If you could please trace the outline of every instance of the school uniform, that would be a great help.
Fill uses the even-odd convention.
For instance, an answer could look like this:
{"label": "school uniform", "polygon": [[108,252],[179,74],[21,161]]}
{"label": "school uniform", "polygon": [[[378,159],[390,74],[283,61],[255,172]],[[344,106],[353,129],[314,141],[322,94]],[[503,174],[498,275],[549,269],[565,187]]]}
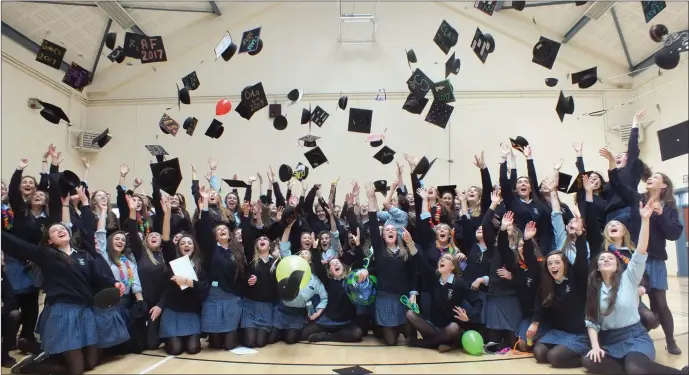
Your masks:
{"label": "school uniform", "polygon": [[524,241],[523,254],[524,259],[519,259],[519,267],[513,274],[514,284],[521,309],[524,318],[521,322],[516,335],[523,340],[526,340],[526,333],[529,327],[533,323],[538,323],[539,325],[536,335],[531,340],[536,343],[544,333],[546,328],[540,324],[541,318],[541,302],[538,296],[543,258],[537,258],[534,252],[534,245],[532,241]]}
{"label": "school uniform", "polygon": [[[395,249],[391,255],[384,243],[378,228],[371,227],[371,243],[376,258],[378,287],[375,304],[375,314],[377,324],[383,327],[396,327],[406,324],[406,307],[400,301],[400,297],[407,294],[412,295],[418,294],[417,287],[417,276],[415,267],[399,255],[399,248]],[[369,212],[369,226],[377,222],[377,212]]]}
{"label": "school uniform", "polygon": [[579,236],[576,241],[577,253],[575,264],[570,266],[566,277],[559,282],[555,281],[554,292],[552,298],[552,304],[543,307],[541,324],[545,323],[549,328],[540,339],[540,343],[551,345],[561,345],[581,355],[585,355],[591,348],[585,324],[585,311],[588,270],[588,261],[586,257],[587,248],[585,244],[585,236]]}
{"label": "school uniform", "polygon": [[[345,286],[346,277],[339,280],[328,278],[324,285],[328,295],[327,304],[323,312],[316,321],[316,324],[328,328],[338,328],[354,324],[357,316],[357,311],[355,307],[351,302],[347,294]],[[319,295],[315,295],[312,301],[316,301],[319,306],[321,301]]]}
{"label": "school uniform", "polygon": [[[490,262],[489,283],[486,295],[485,310],[485,320],[486,328],[499,331],[508,331],[516,333],[523,318],[522,311],[514,284],[515,280],[504,279],[497,275],[497,270],[503,267],[514,275],[515,253],[509,246],[509,242],[506,231],[500,231],[497,245],[498,251],[493,252],[493,256]],[[486,236],[486,229],[484,226],[484,236]],[[488,214],[492,215],[490,209]]]}
{"label": "school uniform", "polygon": [[[637,352],[646,355],[651,361],[655,361],[655,350],[653,342],[642,324],[638,313],[639,301],[637,290],[643,276],[648,255],[634,252],[627,268],[622,274],[615,304],[609,315],[601,315],[592,320],[586,320],[586,327],[595,329],[598,333],[599,346],[605,351],[607,356],[618,359],[623,359],[628,353]],[[611,293],[611,288],[602,283],[599,295],[599,312],[608,311],[608,300]]]}
{"label": "school uniform", "polygon": [[248,286],[246,290],[246,297],[243,301],[243,312],[241,320],[241,328],[254,328],[269,331],[273,328],[273,315],[274,307],[279,300],[277,291],[278,287],[275,271],[277,267],[275,259],[269,255],[266,260],[259,258],[255,261],[251,261],[247,274],[247,279],[255,275],[257,280],[253,286]]}
{"label": "school uniform", "polygon": [[[638,144],[639,132],[639,128],[632,128],[629,137],[627,152],[627,163],[625,167],[620,169],[614,169],[618,173],[619,181],[622,185],[632,187],[636,190],[642,175],[643,167],[639,157],[640,152]],[[629,200],[614,187],[611,179],[610,184],[606,186],[607,204],[605,212],[606,216],[605,223],[615,220],[626,222],[634,215],[632,211],[634,208]]]}
{"label": "school uniform", "polygon": [[33,262],[41,267],[45,280],[44,290],[46,295],[41,336],[42,342],[42,349],[48,354],[57,354],[90,346],[96,345],[98,341],[98,333],[94,316],[91,307],[93,302],[94,286],[97,290],[114,286],[116,280],[110,275],[105,275],[100,272],[93,258],[86,252],[72,249],[66,260],[56,249],[48,247],[39,247],[10,234],[2,232],[3,250],[16,258]]}

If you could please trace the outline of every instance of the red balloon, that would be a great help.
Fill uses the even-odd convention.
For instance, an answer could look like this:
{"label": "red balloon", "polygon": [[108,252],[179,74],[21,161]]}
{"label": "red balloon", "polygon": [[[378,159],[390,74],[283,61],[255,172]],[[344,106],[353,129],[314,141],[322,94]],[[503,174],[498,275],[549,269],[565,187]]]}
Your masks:
{"label": "red balloon", "polygon": [[230,112],[232,107],[231,102],[228,100],[224,99],[217,102],[216,107],[216,115],[221,116],[226,114]]}

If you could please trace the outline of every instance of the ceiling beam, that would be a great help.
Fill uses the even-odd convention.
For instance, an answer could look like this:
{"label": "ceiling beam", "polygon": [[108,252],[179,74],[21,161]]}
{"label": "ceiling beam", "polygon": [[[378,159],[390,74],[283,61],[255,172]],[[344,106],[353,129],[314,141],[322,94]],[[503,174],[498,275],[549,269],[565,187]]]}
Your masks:
{"label": "ceiling beam", "polygon": [[112,18],[109,18],[105,29],[103,35],[98,51],[95,57],[94,64],[91,71],[91,74],[89,82],[92,82],[94,78],[99,61],[109,32],[113,22]]}
{"label": "ceiling beam", "polygon": [[627,45],[617,16],[615,8],[614,7],[610,9],[611,13],[617,32],[619,38],[630,70],[632,70],[633,66]]}
{"label": "ceiling beam", "polygon": [[582,16],[578,22],[566,33],[561,43],[564,44],[568,43],[577,33],[587,25],[590,20],[591,19],[586,16]]}
{"label": "ceiling beam", "polygon": [[[526,8],[539,7],[547,6],[562,5],[571,4],[576,2],[574,1],[551,1],[547,2],[543,2],[531,3],[527,2],[524,7]],[[515,9],[514,8],[510,3],[510,5],[506,5],[501,8],[501,10]]]}
{"label": "ceiling beam", "polygon": [[650,67],[654,65],[655,63],[655,53],[646,58],[642,61],[635,65],[630,68],[630,71],[629,76],[633,77],[639,74],[645,70],[645,69]]}
{"label": "ceiling beam", "polygon": [[223,15],[222,14],[217,4],[216,5],[216,1],[209,1],[210,5],[211,5],[212,11],[215,15],[219,16]]}
{"label": "ceiling beam", "polygon": [[[177,12],[198,13],[216,13],[212,10],[204,9],[187,9],[169,8],[153,7],[122,5],[123,8],[129,10],[138,10],[161,11]],[[97,7],[97,4],[81,3],[74,3],[54,1],[25,0],[27,1],[21,1],[19,2],[29,3],[46,4],[67,6],[84,7]]]}
{"label": "ceiling beam", "polygon": [[[40,45],[39,45],[26,36],[5,23],[6,22],[1,22],[1,33],[13,41],[17,43],[26,49],[37,55],[40,49]],[[64,60],[61,64],[60,70],[66,72],[70,69],[70,64],[67,64]]]}

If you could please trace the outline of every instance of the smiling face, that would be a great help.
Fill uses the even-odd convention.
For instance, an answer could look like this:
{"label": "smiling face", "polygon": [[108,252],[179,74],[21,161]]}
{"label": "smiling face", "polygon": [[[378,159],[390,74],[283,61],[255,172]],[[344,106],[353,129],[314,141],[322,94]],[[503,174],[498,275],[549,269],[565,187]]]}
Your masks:
{"label": "smiling face", "polygon": [[119,232],[112,235],[112,249],[115,253],[119,255],[120,254],[125,250],[127,241],[126,236],[124,233],[119,233]]}
{"label": "smiling face", "polygon": [[436,199],[437,197],[437,193],[435,187],[429,187],[426,189],[427,195],[429,200]]}
{"label": "smiling face", "polygon": [[102,205],[107,205],[109,201],[108,200],[108,195],[105,191],[99,190],[98,190],[94,193],[93,197],[92,202],[98,205],[104,204]]}
{"label": "smiling face", "polygon": [[449,208],[454,206],[454,197],[451,193],[447,192],[444,192],[441,197],[441,201],[444,206]]}
{"label": "smiling face", "polygon": [[227,226],[223,225],[217,225],[215,229],[215,237],[216,241],[221,243],[225,242],[229,242],[230,238],[230,232]]}
{"label": "smiling face", "polygon": [[618,154],[615,158],[616,168],[623,168],[627,165],[628,157],[627,153],[625,152]]}
{"label": "smiling face", "polygon": [[619,261],[617,257],[612,253],[606,251],[602,252],[598,256],[597,263],[597,267],[600,272],[607,272],[614,273],[618,268],[618,263]]}
{"label": "smiling face", "polygon": [[548,256],[546,262],[547,268],[551,277],[555,280],[561,281],[565,276],[566,266],[563,254],[559,253],[555,253]]}
{"label": "smiling face", "polygon": [[302,250],[297,254],[304,259],[310,264],[311,262],[311,252],[308,250]]}
{"label": "smiling face", "polygon": [[270,216],[273,217],[277,214],[277,206],[273,203],[272,203],[268,205],[268,208]]}
{"label": "smiling face", "polygon": [[226,196],[225,203],[227,207],[227,208],[233,211],[236,210],[238,202],[238,197],[234,193],[230,193]]}
{"label": "smiling face", "polygon": [[475,233],[476,239],[480,241],[481,240],[483,240],[483,227],[481,226],[479,226]]}
{"label": "smiling face", "polygon": [[21,192],[24,197],[27,197],[36,191],[36,180],[31,177],[27,176],[22,178],[21,182],[20,187]]}
{"label": "smiling face", "polygon": [[528,199],[531,193],[531,186],[529,181],[527,177],[521,177],[517,179],[516,186],[516,192],[518,196],[522,199]]}
{"label": "smiling face", "polygon": [[208,203],[211,204],[217,205],[219,200],[219,198],[216,190],[210,190],[209,194]]}
{"label": "smiling face", "polygon": [[362,216],[364,216],[368,215],[368,205],[366,204],[364,204],[360,206],[360,212]]}
{"label": "smiling face", "polygon": [[398,237],[396,228],[392,225],[385,225],[383,228],[383,239],[386,245],[391,246],[396,244],[397,243],[397,239]]}
{"label": "smiling face", "polygon": [[475,186],[471,186],[467,191],[467,202],[470,204],[476,204],[480,202],[482,192],[481,189]]}
{"label": "smiling face", "polygon": [[312,243],[312,241],[310,233],[304,232],[303,232],[300,237],[300,241],[301,249],[311,249]]}
{"label": "smiling face", "polygon": [[445,223],[441,223],[435,227],[436,237],[436,239],[440,242],[444,244],[449,242],[450,238],[451,231],[450,227],[446,224]]}
{"label": "smiling face", "polygon": [[162,243],[162,237],[159,233],[155,232],[150,232],[146,237],[146,243],[148,248],[151,249],[159,249]]}
{"label": "smiling face", "polygon": [[170,205],[172,209],[177,209],[180,207],[180,203],[179,199],[177,195],[173,195],[171,196],[170,197]]}
{"label": "smiling face", "polygon": [[234,235],[236,240],[240,243],[242,243],[242,229],[240,228],[236,229],[235,228]]}
{"label": "smiling face", "polygon": [[344,274],[344,267],[338,258],[334,258],[329,261],[329,270],[332,277],[336,279],[340,279]]}
{"label": "smiling face", "polygon": [[134,195],[132,198],[136,205],[136,211],[139,212],[142,210],[143,206],[143,201],[140,196]]}
{"label": "smiling face", "polygon": [[320,205],[319,203],[315,208],[315,213],[319,220],[324,221],[326,218],[326,213]]}
{"label": "smiling face", "polygon": [[414,194],[410,193],[406,195],[406,198],[409,203],[410,207],[414,207]]}
{"label": "smiling face", "polygon": [[600,189],[602,185],[603,181],[601,177],[598,173],[590,173],[589,176],[589,180],[592,185],[593,185],[594,191],[600,190]]}
{"label": "smiling face", "polygon": [[341,216],[342,208],[339,206],[337,205],[333,207],[333,213],[335,218],[339,218]]}
{"label": "smiling face", "polygon": [[69,231],[64,225],[60,224],[55,224],[50,226],[48,230],[48,244],[58,248],[61,248],[69,245],[71,238]]}
{"label": "smiling face", "polygon": [[319,239],[319,244],[320,248],[324,251],[330,248],[331,246],[331,237],[330,233],[326,232],[320,234]]}
{"label": "smiling face", "polygon": [[183,256],[187,256],[191,257],[193,255],[195,248],[194,242],[192,238],[188,236],[183,236],[179,241],[177,246],[178,246],[179,253]]}
{"label": "smiling face", "polygon": [[452,255],[448,254],[443,254],[440,258],[437,265],[438,269],[438,272],[442,274],[449,274],[455,271],[456,266],[453,258]]}
{"label": "smiling face", "polygon": [[264,254],[269,252],[270,250],[270,241],[267,236],[260,236],[256,241],[256,250],[260,253]]}
{"label": "smiling face", "polygon": [[663,175],[659,173],[653,173],[646,181],[646,189],[649,191],[654,191],[652,192],[660,191],[667,188],[667,184],[666,183]]}
{"label": "smiling face", "polygon": [[613,240],[619,239],[623,239],[627,231],[625,226],[620,222],[616,220],[612,220],[606,225],[605,232],[608,237]]}
{"label": "smiling face", "polygon": [[29,199],[32,207],[42,207],[46,205],[47,203],[47,195],[45,192],[41,191],[34,191],[34,193],[30,195]]}

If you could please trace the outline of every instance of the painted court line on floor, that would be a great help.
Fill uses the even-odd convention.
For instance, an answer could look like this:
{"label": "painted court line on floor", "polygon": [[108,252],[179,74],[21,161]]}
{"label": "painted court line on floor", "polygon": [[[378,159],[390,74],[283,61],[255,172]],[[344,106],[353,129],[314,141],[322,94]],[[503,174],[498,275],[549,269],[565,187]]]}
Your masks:
{"label": "painted court line on floor", "polygon": [[138,373],[141,374],[146,374],[151,371],[170,360],[176,357],[172,356],[167,356],[159,361],[153,365],[147,368],[140,372]]}

